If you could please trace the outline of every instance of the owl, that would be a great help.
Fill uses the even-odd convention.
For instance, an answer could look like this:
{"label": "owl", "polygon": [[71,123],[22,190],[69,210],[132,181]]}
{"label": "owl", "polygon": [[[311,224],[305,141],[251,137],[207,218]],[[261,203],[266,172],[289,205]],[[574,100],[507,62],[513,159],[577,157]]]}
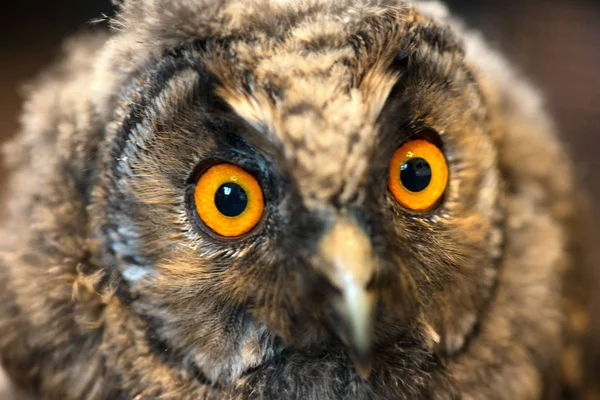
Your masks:
{"label": "owl", "polygon": [[91,400],[160,399],[527,399],[578,398],[590,377],[585,371],[583,344],[587,325],[587,277],[580,206],[571,162],[536,91],[476,34],[451,17],[441,3],[385,0],[123,0],[108,32],[82,35],[67,42],[62,59],[37,80],[24,106],[21,134],[3,148],[11,173],[0,243],[0,359],[14,385],[42,399]]}

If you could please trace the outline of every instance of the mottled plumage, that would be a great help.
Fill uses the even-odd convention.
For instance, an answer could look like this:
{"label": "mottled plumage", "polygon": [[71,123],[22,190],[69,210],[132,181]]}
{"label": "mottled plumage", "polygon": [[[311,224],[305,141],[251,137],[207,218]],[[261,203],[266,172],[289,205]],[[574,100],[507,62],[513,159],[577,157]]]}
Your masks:
{"label": "mottled plumage", "polygon": [[[236,398],[295,399],[528,399],[576,396],[585,379],[578,345],[586,327],[586,278],[580,255],[572,167],[536,92],[478,37],[449,18],[440,3],[359,0],[125,0],[112,24],[114,32],[71,39],[60,63],[41,77],[25,105],[22,133],[4,149],[12,171],[7,217],[0,233],[0,357],[15,383],[48,399],[215,399]],[[241,238],[225,240],[205,233],[190,210],[189,186],[204,161],[218,158],[239,165],[256,176],[265,196],[265,214],[256,229]],[[395,202],[386,185],[390,156],[403,141],[427,131],[445,153],[451,178],[440,205],[424,213],[410,212]],[[347,247],[347,259],[363,269],[365,294],[376,301],[369,362],[336,309],[339,292],[326,254],[331,247]]]}

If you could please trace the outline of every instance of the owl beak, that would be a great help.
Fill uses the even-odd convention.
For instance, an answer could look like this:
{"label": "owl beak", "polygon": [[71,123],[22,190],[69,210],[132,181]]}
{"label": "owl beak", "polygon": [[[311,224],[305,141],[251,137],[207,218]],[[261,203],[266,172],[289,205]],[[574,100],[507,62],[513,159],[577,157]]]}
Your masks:
{"label": "owl beak", "polygon": [[365,232],[354,221],[341,216],[325,234],[320,242],[320,252],[325,262],[323,271],[332,285],[340,291],[341,295],[335,302],[336,311],[345,323],[348,331],[342,339],[346,341],[350,349],[350,354],[361,377],[367,380],[371,369],[371,350],[376,296],[368,287],[373,277],[374,270],[373,253],[371,242]]}

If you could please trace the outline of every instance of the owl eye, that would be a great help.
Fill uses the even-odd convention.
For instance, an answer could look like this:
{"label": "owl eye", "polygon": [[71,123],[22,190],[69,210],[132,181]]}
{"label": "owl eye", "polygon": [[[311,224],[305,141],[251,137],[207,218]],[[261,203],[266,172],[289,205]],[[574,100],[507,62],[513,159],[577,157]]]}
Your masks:
{"label": "owl eye", "polygon": [[264,202],[262,190],[256,179],[250,174],[236,165],[224,163],[213,166],[201,175],[196,184],[194,191],[194,200],[197,213],[206,226],[219,235],[226,237],[235,237],[243,235],[255,227],[260,220],[264,210]]}
{"label": "owl eye", "polygon": [[406,143],[395,151],[389,164],[389,188],[397,201],[405,208],[416,211],[426,211],[435,205],[445,191],[448,179],[448,167],[442,152],[433,144],[425,140],[414,140]]}

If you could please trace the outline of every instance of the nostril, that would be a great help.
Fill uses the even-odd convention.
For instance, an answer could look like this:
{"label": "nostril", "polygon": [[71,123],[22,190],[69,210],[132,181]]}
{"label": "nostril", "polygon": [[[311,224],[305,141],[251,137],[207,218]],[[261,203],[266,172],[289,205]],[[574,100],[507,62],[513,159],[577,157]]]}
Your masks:
{"label": "nostril", "polygon": [[372,275],[368,282],[367,283],[365,287],[367,291],[370,291],[374,289],[376,281],[375,279],[375,275]]}

